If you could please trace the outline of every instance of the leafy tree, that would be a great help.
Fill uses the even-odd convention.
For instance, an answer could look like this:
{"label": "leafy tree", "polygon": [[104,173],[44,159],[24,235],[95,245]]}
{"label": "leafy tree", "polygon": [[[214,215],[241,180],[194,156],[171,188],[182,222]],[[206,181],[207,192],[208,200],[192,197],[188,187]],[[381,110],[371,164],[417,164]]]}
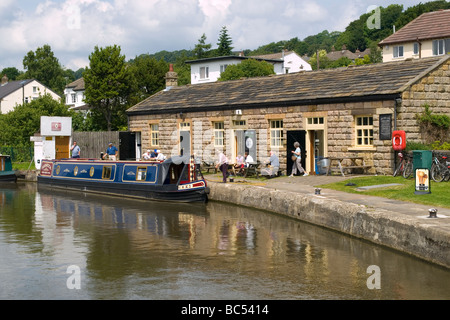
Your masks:
{"label": "leafy tree", "polygon": [[55,101],[48,93],[31,102],[16,106],[13,111],[11,111],[5,114],[0,114],[0,145],[12,145],[16,147],[27,147],[31,146],[30,137],[40,130],[40,116],[73,116],[74,112],[69,110],[67,106],[61,101]]}
{"label": "leafy tree", "polygon": [[232,40],[228,33],[226,26],[223,26],[220,32],[219,38],[218,41],[218,48],[216,54],[218,56],[228,56],[232,54],[232,48],[233,50],[232,44]]}
{"label": "leafy tree", "polygon": [[126,125],[127,119],[125,112],[131,94],[132,84],[131,73],[126,69],[125,56],[121,55],[121,51],[120,46],[115,45],[102,48],[96,46],[93,53],[89,56],[90,64],[86,69],[83,75],[85,83],[85,101],[90,107],[94,117],[102,117],[102,128],[110,131]]}
{"label": "leafy tree", "polygon": [[23,67],[27,70],[21,79],[35,79],[60,95],[63,94],[66,83],[64,70],[61,66],[58,59],[54,55],[49,45],[45,45],[42,47],[37,48],[36,52],[29,51],[23,60]]}
{"label": "leafy tree", "polygon": [[226,70],[222,73],[218,81],[236,80],[245,77],[252,77],[267,76],[273,74],[275,74],[273,66],[269,63],[265,61],[258,61],[254,59],[247,59],[236,65],[231,65],[227,66]]}
{"label": "leafy tree", "polygon": [[19,71],[17,68],[13,67],[6,67],[8,68],[4,68],[1,72],[0,77],[4,77],[2,76],[5,75],[8,77],[9,81],[13,81],[17,79],[23,72]]}
{"label": "leafy tree", "polygon": [[129,100],[131,105],[139,102],[151,95],[165,88],[165,75],[169,68],[167,63],[162,60],[158,61],[148,55],[140,55],[131,62],[128,67],[129,72],[132,74],[133,86],[133,98]]}
{"label": "leafy tree", "polygon": [[206,58],[208,55],[208,53],[211,48],[211,44],[206,44],[206,35],[203,33],[202,37],[198,40],[198,45],[197,43],[193,51],[193,52],[196,58],[199,59]]}
{"label": "leafy tree", "polygon": [[325,69],[329,67],[332,62],[327,56],[327,51],[325,50],[320,50],[318,51],[319,55],[319,68],[317,68],[317,53],[314,53],[311,57],[309,61],[310,64],[313,70],[321,69]]}
{"label": "leafy tree", "polygon": [[185,63],[189,58],[185,55],[184,54],[177,58],[177,59],[174,66],[174,71],[177,72],[178,76],[178,85],[186,85],[191,83],[191,72],[190,65]]}

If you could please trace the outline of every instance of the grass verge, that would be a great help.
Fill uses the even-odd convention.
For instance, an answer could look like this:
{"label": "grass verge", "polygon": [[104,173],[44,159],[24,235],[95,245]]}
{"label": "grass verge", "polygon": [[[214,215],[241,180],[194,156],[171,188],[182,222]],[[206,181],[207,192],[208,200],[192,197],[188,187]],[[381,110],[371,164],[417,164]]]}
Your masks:
{"label": "grass verge", "polygon": [[[415,194],[415,179],[404,179],[403,177],[381,176],[368,176],[366,177],[356,177],[344,181],[318,186],[321,188],[326,188],[346,192],[360,194],[364,194],[414,203],[441,207],[450,208],[450,182],[443,182],[437,183],[433,181],[430,182],[430,194],[423,194],[421,195]],[[362,191],[357,190],[358,187],[378,185],[389,184],[394,184],[392,183],[401,184],[398,186],[383,187]]]}

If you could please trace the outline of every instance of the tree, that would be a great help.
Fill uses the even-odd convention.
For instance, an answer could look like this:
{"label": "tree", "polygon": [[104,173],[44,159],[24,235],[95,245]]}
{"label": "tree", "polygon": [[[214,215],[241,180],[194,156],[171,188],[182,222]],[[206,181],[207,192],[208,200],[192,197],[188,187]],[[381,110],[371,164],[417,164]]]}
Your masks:
{"label": "tree", "polygon": [[217,53],[216,51],[217,56],[228,56],[232,54],[232,51],[233,47],[231,46],[232,42],[232,40],[228,33],[226,26],[223,26],[220,32],[219,38],[218,41],[218,46]]}
{"label": "tree", "polygon": [[94,116],[102,116],[103,120],[102,128],[110,131],[125,126],[127,122],[127,118],[125,113],[131,92],[131,81],[130,74],[126,67],[125,56],[121,55],[121,51],[120,46],[115,45],[102,48],[96,46],[93,53],[89,56],[90,64],[86,69],[83,75],[85,83],[85,102],[90,105]]}
{"label": "tree", "polygon": [[130,62],[128,68],[132,75],[133,85],[133,99],[130,100],[130,104],[134,104],[139,102],[153,94],[165,88],[165,75],[169,68],[168,64],[162,60],[158,61],[148,55],[140,55]]}
{"label": "tree", "polygon": [[36,52],[29,51],[23,60],[23,67],[27,70],[23,76],[20,77],[23,79],[35,79],[60,95],[62,95],[66,84],[65,77],[65,71],[61,66],[58,59],[54,55],[49,45],[44,45],[43,47],[37,48]]}
{"label": "tree", "polygon": [[236,65],[229,65],[221,75],[218,81],[235,80],[239,79],[243,77],[252,77],[267,76],[273,74],[275,74],[274,70],[273,65],[265,61],[258,61],[254,59],[247,59]]}
{"label": "tree", "polygon": [[206,39],[206,35],[203,33],[202,37],[198,40],[198,44],[195,47],[193,51],[193,52],[197,59],[201,59],[207,57],[208,52],[211,48],[211,44],[207,44],[205,43]]}
{"label": "tree", "polygon": [[7,76],[9,81],[13,81],[17,79],[23,72],[19,71],[17,68],[13,67],[6,67],[8,68],[4,68],[1,72],[0,77],[4,77],[2,76],[5,75]]}
{"label": "tree", "polygon": [[69,110],[67,106],[61,101],[55,101],[48,93],[31,102],[16,106],[13,111],[4,114],[0,114],[0,145],[12,145],[18,147],[31,146],[30,137],[40,130],[40,116],[71,116],[75,113]]}

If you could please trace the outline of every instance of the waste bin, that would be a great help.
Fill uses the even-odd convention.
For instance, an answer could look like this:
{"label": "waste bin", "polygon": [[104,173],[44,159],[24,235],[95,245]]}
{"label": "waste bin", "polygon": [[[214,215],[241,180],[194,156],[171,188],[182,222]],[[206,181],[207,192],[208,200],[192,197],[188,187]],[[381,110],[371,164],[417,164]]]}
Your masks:
{"label": "waste bin", "polygon": [[413,167],[414,173],[416,169],[426,169],[431,170],[432,160],[432,151],[426,150],[414,150],[413,153]]}
{"label": "waste bin", "polygon": [[320,174],[326,174],[327,172],[328,167],[330,164],[330,160],[327,158],[323,158],[323,159],[319,161],[319,170]]}

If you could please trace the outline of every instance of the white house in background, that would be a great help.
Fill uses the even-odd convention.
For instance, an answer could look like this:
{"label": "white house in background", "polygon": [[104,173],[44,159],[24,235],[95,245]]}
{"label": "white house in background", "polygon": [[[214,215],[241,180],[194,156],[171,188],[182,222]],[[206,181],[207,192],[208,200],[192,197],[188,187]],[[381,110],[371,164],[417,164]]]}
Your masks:
{"label": "white house in background", "polygon": [[403,60],[409,58],[420,58],[445,55],[450,53],[450,10],[440,10],[422,14],[399,30],[377,44],[383,49],[383,62],[387,62],[397,60]]}
{"label": "white house in background", "polygon": [[4,75],[1,80],[0,93],[0,113],[6,113],[12,111],[17,105],[21,105],[25,103],[28,103],[46,94],[50,94],[52,98],[58,101],[62,98],[59,95],[42,84],[38,81],[34,79],[21,80],[15,81],[9,81],[6,75]]}
{"label": "white house in background", "polygon": [[89,106],[85,104],[84,100],[85,98],[85,83],[83,78],[80,78],[69,84],[65,88],[64,92],[65,100],[65,104],[67,105],[72,109],[79,111],[84,110],[88,110]]}
{"label": "white house in background", "polygon": [[198,84],[202,83],[215,82],[228,65],[238,64],[247,59],[253,59],[270,63],[274,66],[274,72],[279,75],[280,74],[291,73],[303,71],[309,71],[313,69],[311,67],[307,62],[294,52],[293,51],[285,52],[280,53],[256,56],[245,56],[241,54],[237,56],[227,56],[207,58],[187,61],[185,62],[191,65],[191,84]]}

